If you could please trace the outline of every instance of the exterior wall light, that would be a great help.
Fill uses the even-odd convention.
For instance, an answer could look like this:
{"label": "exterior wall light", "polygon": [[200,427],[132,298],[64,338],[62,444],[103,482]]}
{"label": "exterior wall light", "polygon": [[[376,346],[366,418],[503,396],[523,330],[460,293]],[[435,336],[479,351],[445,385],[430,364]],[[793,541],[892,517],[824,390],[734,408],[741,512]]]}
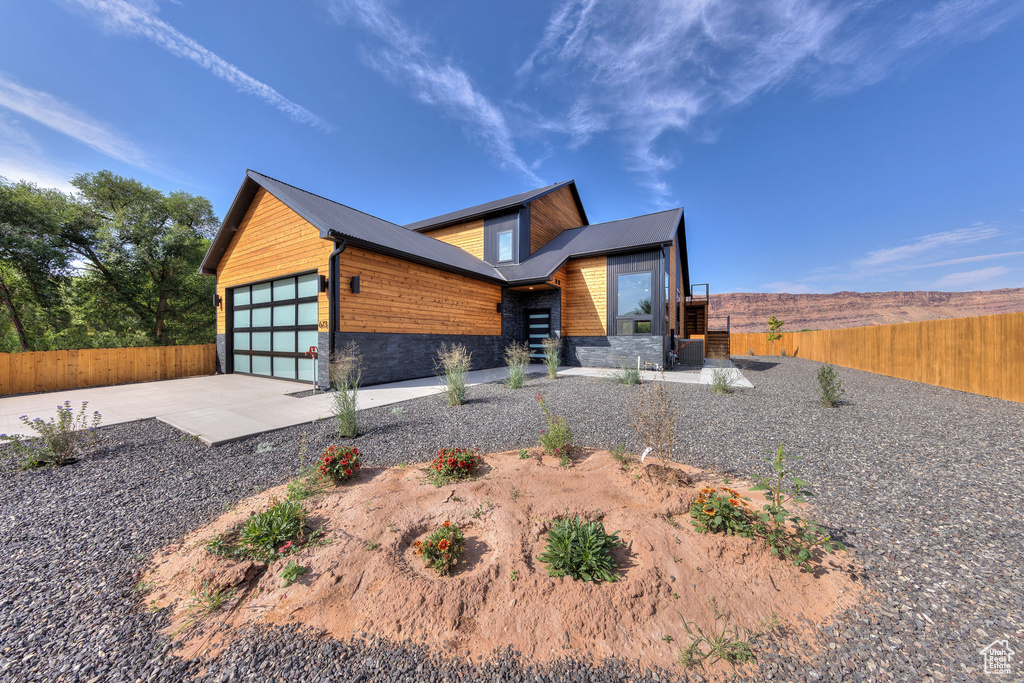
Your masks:
{"label": "exterior wall light", "polygon": [[360,276],[356,275],[351,278],[351,292],[357,295],[360,291]]}

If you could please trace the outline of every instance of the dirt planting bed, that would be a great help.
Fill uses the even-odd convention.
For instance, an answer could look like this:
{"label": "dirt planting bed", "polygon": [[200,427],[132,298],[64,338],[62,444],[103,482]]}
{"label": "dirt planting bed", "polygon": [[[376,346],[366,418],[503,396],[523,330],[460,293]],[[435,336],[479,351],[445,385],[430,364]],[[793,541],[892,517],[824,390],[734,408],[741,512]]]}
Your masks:
{"label": "dirt planting bed", "polygon": [[[507,646],[542,664],[568,656],[597,662],[610,657],[630,660],[643,667],[672,669],[687,638],[684,619],[710,633],[715,623],[713,604],[728,614],[728,625],[754,633],[773,620],[789,631],[828,623],[838,611],[854,603],[860,591],[853,567],[842,554],[825,557],[812,575],[772,555],[761,540],[697,533],[689,523],[688,508],[702,486],[721,484],[721,477],[681,466],[650,465],[658,477],[648,477],[642,466],[625,467],[606,451],[582,451],[571,468],[560,467],[555,458],[520,458],[517,451],[487,455],[479,478],[438,488],[426,483],[421,466],[364,470],[353,480],[307,502],[311,525],[324,527],[324,541],[266,565],[221,559],[206,552],[207,542],[286,493],[284,486],[247,499],[211,524],[189,535],[181,545],[160,551],[144,579],[152,588],[149,598],[154,606],[175,608],[168,631],[184,642],[182,656],[212,656],[254,624],[299,624],[341,639],[364,632],[392,640],[409,639],[431,648],[470,657],[487,656]],[[549,575],[537,557],[544,552],[546,533],[555,519],[578,516],[598,519],[625,544],[615,552],[618,581],[595,583]],[[414,544],[448,519],[466,533],[466,554],[450,576],[439,576],[414,554]],[[233,591],[225,607],[197,621],[191,597],[202,590]],[[287,588],[279,574],[290,560],[307,567],[307,573]],[[664,482],[693,481],[685,487]],[[760,494],[746,492],[754,500],[764,500]]]}

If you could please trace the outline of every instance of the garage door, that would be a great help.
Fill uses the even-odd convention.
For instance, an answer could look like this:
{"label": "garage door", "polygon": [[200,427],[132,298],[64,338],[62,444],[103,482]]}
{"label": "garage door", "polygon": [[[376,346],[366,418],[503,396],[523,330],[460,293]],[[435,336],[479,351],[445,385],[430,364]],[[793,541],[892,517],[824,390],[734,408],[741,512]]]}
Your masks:
{"label": "garage door", "polygon": [[232,288],[232,312],[233,372],[310,382],[314,380],[314,362],[304,354],[312,346],[317,346],[318,298],[318,274],[308,273],[240,287]]}

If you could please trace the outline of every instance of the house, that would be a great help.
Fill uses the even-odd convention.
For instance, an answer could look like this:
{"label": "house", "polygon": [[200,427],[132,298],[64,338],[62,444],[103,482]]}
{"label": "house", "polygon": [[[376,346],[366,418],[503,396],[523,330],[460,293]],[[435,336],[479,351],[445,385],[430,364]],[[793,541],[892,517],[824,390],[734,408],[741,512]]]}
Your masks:
{"label": "house", "polygon": [[[433,375],[436,350],[444,341],[465,344],[476,368],[502,366],[504,348],[513,341],[528,341],[535,357],[545,336],[562,337],[564,364],[611,367],[636,364],[636,359],[662,364],[675,345],[680,320],[691,320],[702,304],[680,294],[690,291],[682,208],[599,224],[590,224],[573,180],[401,226],[249,170],[199,270],[216,278],[218,370],[326,384],[330,354],[353,339],[361,349],[365,385]],[[315,362],[307,352],[314,346],[319,354]],[[701,331],[698,319],[691,331]]]}

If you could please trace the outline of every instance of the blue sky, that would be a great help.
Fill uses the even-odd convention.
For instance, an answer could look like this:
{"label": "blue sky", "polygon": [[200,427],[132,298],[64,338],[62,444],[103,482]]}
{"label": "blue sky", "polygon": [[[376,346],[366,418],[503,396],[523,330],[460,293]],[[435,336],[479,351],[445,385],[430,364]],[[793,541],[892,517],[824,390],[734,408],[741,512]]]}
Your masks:
{"label": "blue sky", "polygon": [[394,0],[217,1],[175,0],[40,0],[0,4],[0,175],[64,188],[72,173],[107,168],[165,190],[181,189],[210,197],[219,215],[226,211],[248,167],[400,224],[409,222],[574,177],[592,223],[684,205],[692,279],[717,291],[966,290],[1024,286],[1024,11],[1023,0],[950,0],[919,2],[784,0],[601,1],[471,3]]}

